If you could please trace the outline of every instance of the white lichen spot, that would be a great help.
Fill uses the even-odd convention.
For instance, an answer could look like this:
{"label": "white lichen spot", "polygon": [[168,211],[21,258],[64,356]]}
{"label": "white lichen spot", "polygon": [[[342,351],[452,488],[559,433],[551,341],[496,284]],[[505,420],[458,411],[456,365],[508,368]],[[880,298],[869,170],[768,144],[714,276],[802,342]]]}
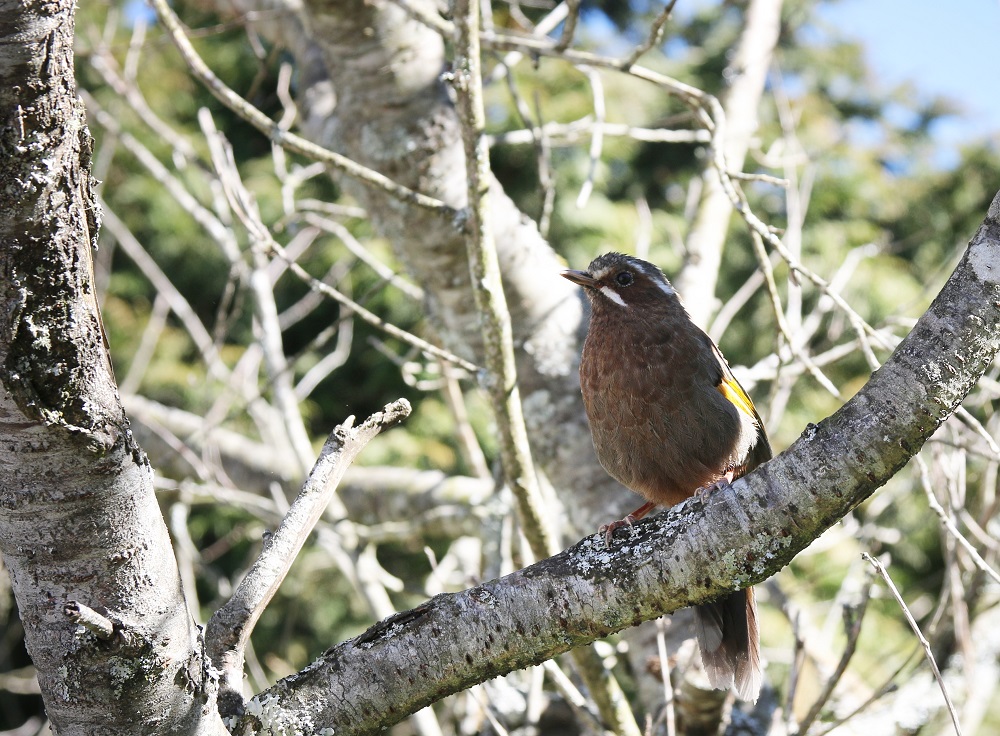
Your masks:
{"label": "white lichen spot", "polygon": [[58,670],[58,683],[55,694],[58,698],[67,703],[69,699],[69,687],[68,689],[69,672],[66,666],[61,666]]}
{"label": "white lichen spot", "polygon": [[[260,732],[274,736],[304,736],[318,732],[310,718],[300,718],[296,721],[285,718],[285,711],[280,705],[279,699],[275,695],[266,694],[263,698],[259,696],[251,700],[246,707],[246,712],[260,721],[262,727]],[[328,733],[333,733],[331,728]]]}
{"label": "white lichen spot", "polygon": [[988,247],[978,242],[969,249],[969,262],[977,276],[982,282],[994,284],[1000,282],[1000,257],[996,248]]}
{"label": "white lichen spot", "polygon": [[259,718],[263,713],[263,705],[256,697],[248,702],[245,708],[246,713],[255,718]]}
{"label": "white lichen spot", "polygon": [[470,597],[479,603],[489,608],[495,608],[499,602],[496,597],[490,590],[483,588],[470,591]]}
{"label": "white lichen spot", "polygon": [[936,361],[930,361],[923,366],[923,369],[928,379],[932,382],[936,382],[942,379],[942,370]]}

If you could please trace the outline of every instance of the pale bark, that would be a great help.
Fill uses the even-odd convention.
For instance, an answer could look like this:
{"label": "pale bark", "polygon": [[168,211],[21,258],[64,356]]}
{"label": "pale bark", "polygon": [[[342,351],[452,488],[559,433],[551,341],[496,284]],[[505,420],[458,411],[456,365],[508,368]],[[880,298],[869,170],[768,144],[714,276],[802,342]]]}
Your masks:
{"label": "pale bark", "polygon": [[[91,140],[75,89],[73,66],[73,2],[38,5],[11,4],[0,10],[0,106],[4,119],[0,142],[4,164],[0,192],[0,435],[5,453],[0,485],[0,550],[7,566],[49,718],[59,734],[223,733],[195,627],[184,601],[169,539],[153,493],[151,468],[131,435],[116,389],[93,287],[92,256],[96,241],[98,212],[90,171]],[[114,634],[106,641],[73,622],[89,608],[114,625]]]}
{"label": "pale bark", "polygon": [[388,405],[357,427],[353,427],[353,419],[337,427],[328,439],[302,489],[229,600],[213,614],[205,628],[205,646],[212,663],[220,673],[220,691],[218,697],[220,710],[226,717],[243,711],[242,685],[245,662],[245,651],[255,626],[267,605],[288,573],[297,555],[322,514],[334,498],[337,487],[347,468],[368,442],[384,430],[396,425],[408,416],[411,410],[408,402],[401,400]]}

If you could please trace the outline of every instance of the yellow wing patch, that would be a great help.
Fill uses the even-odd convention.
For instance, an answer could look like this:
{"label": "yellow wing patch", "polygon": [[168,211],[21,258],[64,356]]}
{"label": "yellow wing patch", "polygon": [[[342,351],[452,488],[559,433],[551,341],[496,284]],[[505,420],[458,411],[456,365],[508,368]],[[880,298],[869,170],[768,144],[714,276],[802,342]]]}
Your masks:
{"label": "yellow wing patch", "polygon": [[740,385],[733,379],[723,377],[722,381],[716,386],[717,390],[740,411],[753,418],[759,424],[758,416],[752,401],[748,395]]}

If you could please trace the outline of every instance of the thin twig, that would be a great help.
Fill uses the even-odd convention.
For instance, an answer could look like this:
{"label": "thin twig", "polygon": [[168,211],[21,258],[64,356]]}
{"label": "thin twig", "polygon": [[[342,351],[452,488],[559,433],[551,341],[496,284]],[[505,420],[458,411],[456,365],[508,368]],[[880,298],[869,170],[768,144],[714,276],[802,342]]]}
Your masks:
{"label": "thin twig", "polygon": [[[186,137],[177,132],[153,112],[134,79],[128,72],[120,73],[115,57],[108,48],[103,46],[96,49],[90,56],[91,65],[103,79],[105,83],[126,100],[131,108],[146,125],[159,139],[168,143],[174,151],[175,159],[184,163],[197,160],[199,156],[195,148]],[[141,24],[137,23],[136,32]],[[88,109],[92,105],[88,102]]]}
{"label": "thin twig", "polygon": [[426,3],[415,3],[408,0],[390,0],[396,5],[402,9],[407,15],[437,32],[446,38],[450,38],[453,33],[453,28],[449,22],[438,14],[426,11],[425,8],[434,6]]}
{"label": "thin twig", "polygon": [[252,264],[247,281],[254,298],[255,314],[260,329],[259,342],[269,376],[274,403],[282,419],[282,423],[303,475],[314,462],[314,454],[295,393],[291,374],[285,354],[276,304],[271,280],[267,273],[268,262],[263,251],[272,239],[269,231],[262,221],[255,201],[243,184],[234,159],[231,145],[217,129],[208,108],[202,108],[197,116],[208,144],[213,165],[232,209],[252,238]]}
{"label": "thin twig", "polygon": [[670,0],[657,18],[653,22],[647,39],[632,52],[622,64],[622,70],[627,71],[646,53],[661,42],[664,34],[664,27],[671,15],[677,0]]}
{"label": "thin twig", "polygon": [[288,263],[289,270],[312,289],[326,295],[352,311],[366,322],[388,334],[433,356],[461,367],[474,375],[479,372],[479,367],[473,363],[387,322],[349,298],[331,286],[315,278],[286,254],[283,247],[272,239],[267,248],[275,255]]}
{"label": "thin twig", "polygon": [[83,604],[76,601],[70,601],[65,604],[63,612],[69,619],[92,633],[100,640],[108,641],[115,635],[114,623],[108,618]]}
{"label": "thin twig", "polygon": [[816,719],[832,695],[834,690],[847,668],[856,650],[861,631],[864,618],[870,600],[873,587],[871,577],[872,573],[870,570],[862,590],[861,599],[856,605],[844,605],[843,610],[847,639],[840,659],[832,674],[827,679],[821,691],[807,713],[798,723],[793,733],[805,734]]}
{"label": "thin twig", "polygon": [[[551,143],[545,132],[545,126],[541,125],[538,130],[538,135],[536,148],[537,154],[539,184],[542,191],[542,200],[538,222],[539,233],[544,239],[548,240],[556,194],[556,182],[552,170]],[[542,116],[540,96],[536,89],[534,102],[537,116],[541,122]]]}
{"label": "thin twig", "polygon": [[[537,37],[544,37],[566,19],[569,11],[567,2],[565,0],[557,5],[530,30]],[[500,77],[506,74],[524,58],[524,54],[519,51],[510,51],[502,57],[502,61],[492,71],[487,81],[491,83],[498,81]],[[447,33],[450,39],[453,33],[453,29]],[[488,29],[491,33],[493,29]]]}
{"label": "thin twig", "polygon": [[886,678],[882,685],[878,688],[862,703],[845,715],[836,719],[821,730],[809,736],[826,736],[864,711],[889,693],[899,689],[896,680],[920,650],[919,644],[913,650],[896,670]]}
{"label": "thin twig", "polygon": [[103,224],[114,236],[123,250],[155,288],[158,295],[162,295],[168,302],[171,310],[178,317],[194,344],[201,354],[210,375],[225,382],[230,372],[220,357],[211,336],[190,304],[168,278],[127,227],[107,204],[102,201],[104,216]]}
{"label": "thin twig", "polygon": [[[551,215],[555,197],[555,185],[551,170],[551,148],[541,123],[542,117],[540,98],[536,89],[534,100],[538,122],[536,123],[529,107],[518,89],[514,75],[506,73],[505,78],[508,90],[523,124],[528,127],[523,131],[528,133],[535,148],[539,183],[542,201],[539,216],[537,220],[539,232],[543,238],[547,238],[551,221]],[[495,139],[487,137],[490,147],[494,145]]]}
{"label": "thin twig", "polygon": [[586,721],[593,732],[598,733],[602,732],[602,725],[598,716],[592,709],[591,702],[583,695],[570,678],[553,659],[543,661],[542,666],[555,690],[559,693],[574,712],[580,722]]}
{"label": "thin twig", "polygon": [[353,235],[348,228],[335,220],[312,213],[307,212],[302,215],[304,221],[337,237],[352,254],[367,265],[381,278],[404,293],[412,299],[421,302],[424,298],[424,292],[422,288],[403,278],[371,254],[370,250],[362,245]]}
{"label": "thin twig", "polygon": [[603,136],[602,127],[606,113],[603,87],[600,75],[596,70],[586,66],[578,67],[587,77],[591,87],[593,95],[595,125],[593,130],[589,152],[589,162],[587,174],[576,201],[576,206],[581,209],[585,206],[593,189],[595,175],[603,147]]}
{"label": "thin twig", "polygon": [[733,171],[728,171],[730,178],[742,181],[769,183],[787,189],[790,185],[789,179],[761,173],[752,173]]}
{"label": "thin twig", "polygon": [[[726,172],[725,161],[720,147],[712,145],[716,154],[715,161],[724,189],[729,195],[734,207],[741,215],[752,231],[756,232],[780,254],[791,270],[803,276],[815,285],[837,305],[845,314],[858,337],[860,345],[870,367],[874,370],[880,366],[869,341],[869,337],[874,338],[885,350],[891,350],[893,346],[855,311],[841,295],[831,288],[828,282],[804,266],[786,247],[782,240],[764,223],[756,216],[736,189]],[[715,119],[720,120],[721,111],[711,106]]]}
{"label": "thin twig", "polygon": [[295,134],[281,129],[278,124],[222,82],[199,56],[191,44],[178,18],[165,0],[150,0],[165,28],[191,71],[213,95],[229,109],[268,137],[276,144],[312,159],[323,162],[369,186],[379,189],[406,203],[414,204],[452,219],[457,215],[456,210],[443,202],[410,189],[369,168],[363,166],[345,156],[318,145]]}
{"label": "thin twig", "polygon": [[792,626],[792,632],[794,640],[794,648],[787,692],[785,696],[784,708],[786,725],[784,730],[789,733],[793,731],[792,724],[794,717],[794,710],[793,705],[805,659],[805,644],[800,629],[800,620],[801,614],[797,611],[790,611],[789,619]]}
{"label": "thin twig", "polygon": [[166,322],[171,310],[169,302],[163,294],[157,293],[152,305],[146,326],[143,330],[140,342],[133,355],[127,372],[119,386],[120,395],[127,395],[136,393],[141,385],[144,375],[152,360],[159,339],[166,327]]}
{"label": "thin twig", "polygon": [[565,0],[567,7],[567,14],[566,18],[561,36],[555,47],[557,51],[564,51],[571,45],[579,18],[580,6],[580,0]]}
{"label": "thin twig", "polygon": [[962,547],[969,555],[977,567],[995,581],[1000,584],[1000,573],[993,569],[961,532],[937,499],[934,493],[928,466],[921,455],[917,454],[913,457],[917,464],[921,483],[931,509],[938,516],[943,527]]}
{"label": "thin twig", "polygon": [[820,369],[795,339],[784,314],[769,258],[759,234],[753,230],[751,234],[755,253],[760,268],[763,273],[776,322],[790,352],[820,384],[824,388],[834,396],[839,398],[841,394],[837,387],[833,383]]}
{"label": "thin twig", "polygon": [[[602,135],[608,137],[624,137],[643,142],[682,143],[707,143],[712,138],[707,130],[692,129],[642,128],[623,123],[596,123],[590,115],[568,123],[549,122],[542,125],[542,132],[552,141],[553,145],[573,145],[585,138],[594,134],[594,129],[599,127]],[[533,143],[536,133],[530,129],[522,129],[497,133],[489,137],[491,144],[524,144]]]}
{"label": "thin twig", "polygon": [[976,417],[960,405],[956,411],[956,418],[969,428],[985,442],[992,453],[992,459],[1000,459],[1000,446],[991,434]]}
{"label": "thin twig", "polygon": [[499,430],[504,475],[517,500],[522,527],[538,560],[550,555],[558,549],[557,538],[545,520],[544,505],[530,453],[517,382],[511,323],[501,282],[499,264],[492,232],[489,201],[490,179],[489,156],[484,135],[485,115],[483,104],[479,36],[479,0],[462,0],[455,5],[456,51],[454,83],[465,151],[468,186],[468,233],[466,239],[469,264],[477,308],[481,317],[488,375],[486,380]]}
{"label": "thin twig", "polygon": [[635,242],[635,252],[638,257],[649,261],[649,248],[652,240],[653,230],[653,216],[646,197],[639,195],[635,201],[635,205],[637,220]]}
{"label": "thin twig", "polygon": [[85,90],[81,90],[80,94],[100,125],[117,136],[122,145],[136,158],[176,201],[213,239],[230,263],[240,262],[241,256],[239,247],[231,230],[213,213],[196,199],[185,185],[179,181],[155,155],[135,137],[123,130],[115,117],[102,108],[96,99]]}
{"label": "thin twig", "polygon": [[655,620],[657,635],[656,634],[657,650],[660,664],[661,676],[664,692],[664,703],[663,716],[665,723],[667,736],[676,736],[676,717],[673,690],[670,675],[670,669],[666,646],[664,621],[662,617]]}
{"label": "thin twig", "polygon": [[862,557],[872,565],[885,582],[901,609],[907,621],[923,648],[927,659],[932,669],[935,678],[941,690],[945,703],[950,715],[957,735],[961,736],[962,732],[957,713],[947,691],[942,675],[934,657],[930,644],[924,636],[906,604],[884,566],[876,559],[867,553],[862,552]]}
{"label": "thin twig", "polygon": [[[550,57],[576,65],[587,65],[621,71],[622,59],[589,52],[572,49],[558,51],[551,40],[532,37],[522,37],[499,33],[483,33],[481,41],[484,47],[496,50],[518,50],[530,55]],[[658,86],[670,93],[675,95],[691,107],[704,127],[714,131],[714,117],[706,108],[705,103],[711,96],[700,89],[645,67],[634,65],[629,70],[629,74]]]}

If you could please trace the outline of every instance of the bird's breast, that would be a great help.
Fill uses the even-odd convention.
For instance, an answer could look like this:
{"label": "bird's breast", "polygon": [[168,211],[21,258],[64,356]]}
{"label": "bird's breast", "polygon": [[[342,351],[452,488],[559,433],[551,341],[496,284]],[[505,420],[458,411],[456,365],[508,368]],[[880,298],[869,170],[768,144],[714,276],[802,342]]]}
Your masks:
{"label": "bird's breast", "polygon": [[671,505],[693,494],[699,488],[720,479],[731,463],[742,429],[737,410],[716,389],[714,380],[697,358],[703,348],[682,331],[641,330],[597,324],[592,326],[584,347],[580,369],[581,387],[597,455],[604,468],[621,483],[659,504]]}

